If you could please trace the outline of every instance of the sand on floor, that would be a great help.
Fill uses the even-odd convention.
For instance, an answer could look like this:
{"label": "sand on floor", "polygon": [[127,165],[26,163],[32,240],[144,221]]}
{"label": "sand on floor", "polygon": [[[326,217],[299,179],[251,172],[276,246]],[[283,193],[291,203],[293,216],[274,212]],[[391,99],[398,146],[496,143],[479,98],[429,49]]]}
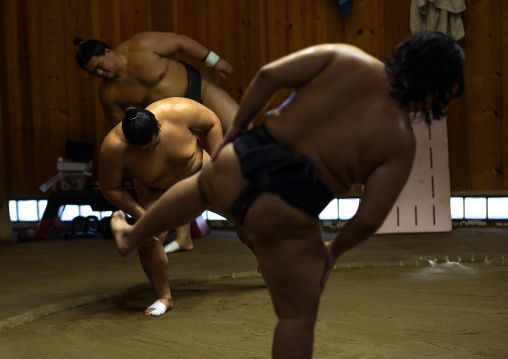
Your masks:
{"label": "sand on floor", "polygon": [[[315,333],[314,358],[388,358],[392,359],[423,358],[508,358],[508,266],[467,263],[449,262],[421,267],[377,267],[334,270],[323,295]],[[151,301],[152,292],[148,291],[90,304],[48,316],[3,332],[0,337],[0,358],[269,358],[273,331],[276,321],[268,292],[262,278],[220,280],[172,288],[175,308],[161,317],[147,317],[142,314],[147,302]]]}

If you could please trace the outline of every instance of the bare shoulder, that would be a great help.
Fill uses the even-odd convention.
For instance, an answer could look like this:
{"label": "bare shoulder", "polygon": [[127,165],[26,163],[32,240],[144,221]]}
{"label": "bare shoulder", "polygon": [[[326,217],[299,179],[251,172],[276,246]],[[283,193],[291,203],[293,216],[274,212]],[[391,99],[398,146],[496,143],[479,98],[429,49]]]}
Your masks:
{"label": "bare shoulder", "polygon": [[155,40],[157,36],[155,35],[158,33],[152,32],[141,32],[143,33],[138,33],[134,35],[129,39],[122,43],[123,46],[123,44],[127,44],[135,47],[144,45],[151,42]]}
{"label": "bare shoulder", "polygon": [[153,113],[161,121],[168,123],[170,123],[175,126],[182,126],[184,127],[193,126],[204,121],[214,120],[219,121],[216,115],[209,109],[197,102],[186,98],[174,97],[158,101],[146,108]]}
{"label": "bare shoulder", "polygon": [[149,105],[146,109],[154,114],[159,119],[163,118],[166,120],[170,120],[170,122],[174,122],[184,114],[189,112],[189,108],[191,104],[189,99],[177,97],[171,97],[161,100],[157,101]]}
{"label": "bare shoulder", "polygon": [[[336,76],[345,76],[344,79],[355,77],[365,80],[356,82],[358,84],[370,82],[371,75],[379,76],[379,74],[384,75],[384,65],[380,60],[372,56],[363,50],[353,45],[338,43],[340,44],[323,44],[317,45],[301,51],[303,60],[308,52],[317,58],[325,59],[327,64],[326,69],[334,72]],[[326,77],[331,76],[328,72]],[[359,71],[363,75],[358,75]]]}
{"label": "bare shoulder", "polygon": [[338,58],[346,58],[353,57],[357,59],[357,60],[362,58],[369,59],[373,58],[372,56],[363,50],[355,46],[349,44],[337,43],[326,43],[312,46],[306,49],[302,50],[303,52],[310,51],[317,53],[329,53],[333,54]]}
{"label": "bare shoulder", "polygon": [[119,44],[115,50],[117,52],[124,56],[129,57],[131,60],[134,55],[144,54],[153,47],[156,40],[156,36],[154,36],[154,33],[148,32],[142,32],[134,35],[130,38],[126,40]]}
{"label": "bare shoulder", "polygon": [[183,117],[193,117],[197,118],[210,117],[218,118],[214,112],[200,103],[190,99],[182,98],[183,101],[177,106],[177,111],[182,114]]}
{"label": "bare shoulder", "polygon": [[175,107],[180,104],[185,103],[186,99],[187,98],[175,97],[170,97],[160,100],[156,101],[152,103],[148,106],[147,105],[146,110],[153,112],[164,110],[174,110]]}
{"label": "bare shoulder", "polygon": [[146,109],[152,112],[170,112],[173,114],[180,114],[193,113],[199,111],[210,111],[206,107],[195,101],[187,98],[179,97],[172,97],[161,100],[155,102],[148,106]]}
{"label": "bare shoulder", "polygon": [[128,40],[122,44],[129,45],[130,52],[137,51],[145,51],[151,49],[155,49],[159,46],[161,42],[165,42],[165,43],[174,41],[177,36],[176,34],[167,32],[143,32],[134,35]]}
{"label": "bare shoulder", "polygon": [[354,68],[362,69],[362,71],[370,71],[379,72],[381,71],[384,75],[384,65],[382,61],[361,49],[351,45],[341,44],[336,48],[337,54],[336,59],[344,63],[349,69]]}
{"label": "bare shoulder", "polygon": [[102,156],[109,156],[107,157],[115,156],[122,152],[126,148],[126,143],[123,137],[122,130],[122,124],[120,123],[113,128],[106,136],[103,141],[100,150]]}

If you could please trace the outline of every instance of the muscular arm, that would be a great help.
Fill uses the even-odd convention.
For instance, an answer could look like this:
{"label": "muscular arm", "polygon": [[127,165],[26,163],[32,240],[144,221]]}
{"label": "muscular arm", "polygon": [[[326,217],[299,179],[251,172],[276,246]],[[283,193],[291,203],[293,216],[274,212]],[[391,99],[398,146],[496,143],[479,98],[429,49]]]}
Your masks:
{"label": "muscular arm", "polygon": [[411,169],[414,155],[414,145],[396,158],[390,160],[376,168],[369,177],[365,185],[360,205],[357,212],[354,217],[349,220],[340,231],[334,240],[329,244],[325,267],[321,283],[323,288],[336,260],[341,254],[363,242],[376,232],[378,228],[382,225],[394,204],[406,182]]}
{"label": "muscular arm", "polygon": [[327,64],[335,58],[337,53],[334,49],[333,45],[318,45],[295,53],[277,60],[262,67],[250,83],[244,94],[232,125],[224,136],[223,140],[216,151],[211,156],[212,162],[218,157],[222,148],[240,134],[246,130],[254,118],[262,111],[264,107],[277,91],[285,89],[297,89],[311,80],[326,68]]}
{"label": "muscular arm", "polygon": [[118,105],[113,101],[109,99],[109,97],[106,92],[101,87],[99,90],[99,99],[104,111],[112,126],[115,127],[118,123],[122,122],[125,115],[125,109]]}
{"label": "muscular arm", "polygon": [[414,155],[414,137],[409,137],[407,146],[403,148],[399,149],[399,153],[377,167],[370,175],[365,184],[359,208],[355,216],[348,221],[331,244],[330,251],[333,257],[336,258],[349,249],[354,247],[365,240],[370,236],[375,233],[382,224],[393,206],[406,182],[412,167]]}
{"label": "muscular arm", "polygon": [[145,211],[134,199],[127,190],[122,187],[122,180],[124,173],[124,169],[122,161],[122,154],[111,138],[111,133],[105,139],[101,147],[99,155],[99,182],[101,193],[108,201],[118,208],[127,213],[136,219],[141,217]]}
{"label": "muscular arm", "polygon": [[297,89],[305,84],[319,74],[336,55],[336,52],[331,45],[319,45],[295,53],[277,60],[262,67],[251,82],[242,98],[233,126],[244,129],[260,112],[277,91],[284,89]]}
{"label": "muscular arm", "polygon": [[[139,35],[143,37],[144,44],[161,57],[168,57],[173,55],[178,52],[182,53],[197,60],[203,61],[209,51],[206,47],[194,40],[184,35],[164,32],[150,32]],[[224,74],[231,76],[233,71],[233,70],[229,63],[221,58],[214,67],[215,71],[224,78]]]}
{"label": "muscular arm", "polygon": [[188,119],[189,117],[188,125],[190,130],[195,131],[203,131],[204,136],[201,136],[203,142],[203,146],[206,152],[211,155],[217,149],[223,138],[222,133],[222,129],[219,118],[210,110],[203,106],[195,104],[189,106]]}

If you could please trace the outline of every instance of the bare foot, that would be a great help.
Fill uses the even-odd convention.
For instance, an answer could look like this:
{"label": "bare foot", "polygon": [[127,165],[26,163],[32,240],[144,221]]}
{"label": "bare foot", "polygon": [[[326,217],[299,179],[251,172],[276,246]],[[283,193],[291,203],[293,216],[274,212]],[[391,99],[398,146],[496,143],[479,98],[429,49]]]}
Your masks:
{"label": "bare foot", "polygon": [[[158,316],[163,314],[167,311],[171,310],[173,306],[173,303],[171,298],[158,298],[157,301],[145,310],[145,315],[150,316],[148,315],[153,315]],[[160,305],[161,302],[165,307],[165,308]]]}
{"label": "bare foot", "polygon": [[190,251],[194,248],[192,240],[190,236],[186,236],[182,238],[177,238],[170,243],[164,247],[165,252],[168,253],[172,253],[182,251]]}
{"label": "bare foot", "polygon": [[126,221],[125,214],[121,211],[117,211],[112,214],[110,224],[112,232],[116,242],[116,246],[119,253],[123,256],[127,256],[135,247],[130,243],[129,239],[129,235],[131,231],[131,226]]}
{"label": "bare foot", "polygon": [[193,247],[193,242],[190,236],[186,236],[182,238],[176,238],[175,240],[178,244],[180,248],[181,251],[188,251],[193,250],[194,246]]}

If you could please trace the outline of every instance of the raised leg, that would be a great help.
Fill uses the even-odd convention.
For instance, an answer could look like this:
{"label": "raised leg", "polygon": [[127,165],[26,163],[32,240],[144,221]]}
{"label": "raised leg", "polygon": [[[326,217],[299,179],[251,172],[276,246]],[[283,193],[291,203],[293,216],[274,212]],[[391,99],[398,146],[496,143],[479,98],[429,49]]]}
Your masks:
{"label": "raised leg", "polygon": [[133,226],[129,226],[125,224],[125,217],[121,212],[115,213],[112,218],[111,226],[116,242],[117,248],[122,255],[128,255],[133,249],[137,247],[147,238],[149,238],[169,229],[180,227],[187,224],[205,211],[209,206],[202,195],[198,179],[199,173],[195,175],[179,182],[173,186],[161,196]]}

